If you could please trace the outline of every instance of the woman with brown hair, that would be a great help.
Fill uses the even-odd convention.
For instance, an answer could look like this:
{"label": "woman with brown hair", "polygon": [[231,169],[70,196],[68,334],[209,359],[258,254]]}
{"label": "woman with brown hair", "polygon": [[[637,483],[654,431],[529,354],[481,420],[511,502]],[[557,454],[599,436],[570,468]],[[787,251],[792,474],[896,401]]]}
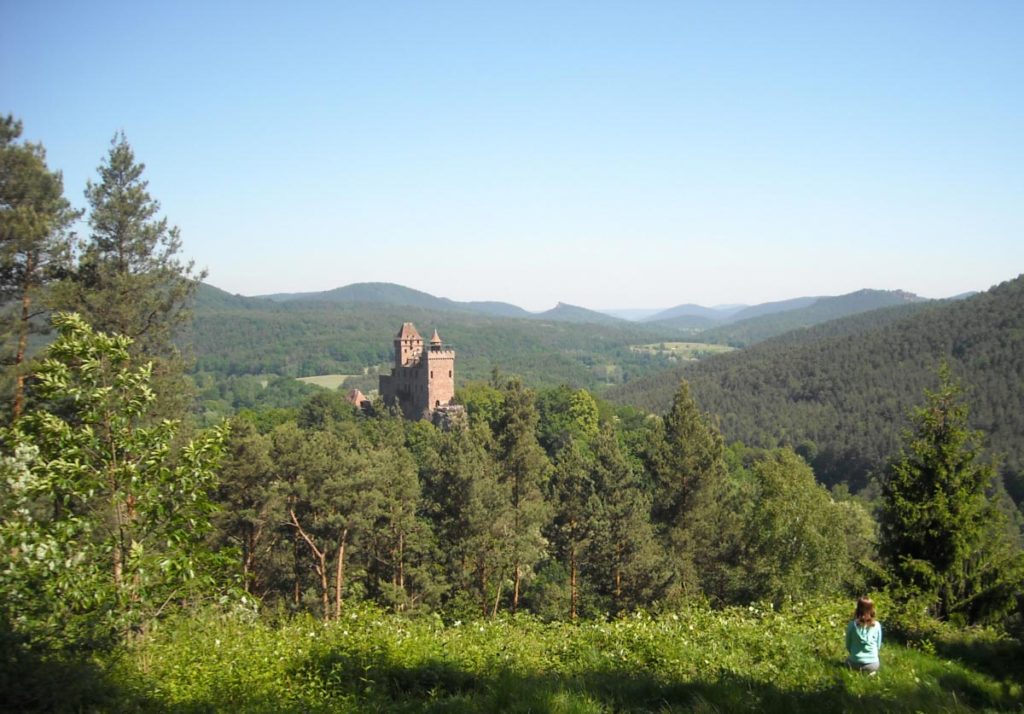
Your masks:
{"label": "woman with brown hair", "polygon": [[879,654],[882,644],[882,626],[876,619],[875,607],[873,601],[865,596],[858,599],[854,615],[846,629],[845,645],[848,653],[847,664],[851,668],[874,674],[880,668]]}

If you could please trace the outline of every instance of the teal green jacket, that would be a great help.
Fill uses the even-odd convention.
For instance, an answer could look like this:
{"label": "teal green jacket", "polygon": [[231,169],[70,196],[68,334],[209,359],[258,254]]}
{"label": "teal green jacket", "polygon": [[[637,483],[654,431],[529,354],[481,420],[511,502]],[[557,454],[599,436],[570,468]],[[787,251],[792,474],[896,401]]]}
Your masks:
{"label": "teal green jacket", "polygon": [[858,626],[855,620],[851,620],[847,626],[845,642],[850,662],[863,665],[879,661],[879,651],[882,646],[882,625],[877,621],[869,627]]}

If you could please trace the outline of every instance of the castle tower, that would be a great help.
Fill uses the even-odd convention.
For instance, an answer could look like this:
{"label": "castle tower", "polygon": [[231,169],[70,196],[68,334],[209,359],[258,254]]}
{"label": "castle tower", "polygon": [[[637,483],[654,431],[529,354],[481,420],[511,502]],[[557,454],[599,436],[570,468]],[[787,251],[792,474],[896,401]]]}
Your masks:
{"label": "castle tower", "polygon": [[431,419],[436,409],[450,406],[454,396],[454,350],[445,346],[435,328],[428,349],[424,349],[424,340],[411,322],[405,322],[394,338],[395,364],[390,375],[380,375],[379,382],[381,395],[388,406],[398,406],[408,419]]}
{"label": "castle tower", "polygon": [[422,338],[412,322],[405,322],[395,337],[394,347],[396,366],[409,366],[419,359],[423,346]]}
{"label": "castle tower", "polygon": [[436,328],[430,343],[430,347],[426,354],[428,386],[428,399],[427,406],[430,411],[450,404],[455,397],[454,382],[454,350],[444,347]]}

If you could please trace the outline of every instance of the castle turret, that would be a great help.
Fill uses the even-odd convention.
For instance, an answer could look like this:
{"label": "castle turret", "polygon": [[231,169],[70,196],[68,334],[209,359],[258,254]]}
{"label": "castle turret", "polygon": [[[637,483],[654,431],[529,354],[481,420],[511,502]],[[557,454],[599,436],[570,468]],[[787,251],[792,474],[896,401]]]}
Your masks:
{"label": "castle turret", "polygon": [[406,322],[396,335],[394,343],[396,362],[396,366],[407,366],[418,360],[422,351],[423,345],[422,339],[412,322]]}
{"label": "castle turret", "polygon": [[399,406],[406,417],[412,419],[431,418],[436,409],[449,406],[454,398],[454,350],[445,347],[437,330],[434,330],[429,345],[429,349],[425,350],[423,339],[411,322],[405,322],[394,339],[395,365],[390,375],[380,375],[380,392],[386,404]]}
{"label": "castle turret", "polygon": [[430,342],[430,350],[426,354],[428,374],[428,409],[432,411],[436,408],[449,405],[454,400],[454,350],[444,347],[436,328]]}

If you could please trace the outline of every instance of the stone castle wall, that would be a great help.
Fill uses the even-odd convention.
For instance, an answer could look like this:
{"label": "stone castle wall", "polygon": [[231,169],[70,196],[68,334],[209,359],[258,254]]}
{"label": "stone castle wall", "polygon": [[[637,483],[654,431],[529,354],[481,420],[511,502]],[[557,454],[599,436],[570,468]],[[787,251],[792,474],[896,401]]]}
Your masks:
{"label": "stone castle wall", "polygon": [[422,338],[411,323],[405,323],[397,335],[394,343],[395,355],[395,364],[390,375],[381,375],[379,379],[380,394],[387,406],[398,406],[407,419],[429,419],[435,409],[450,405],[454,398],[454,350],[442,346],[436,336],[432,344],[425,346]]}

